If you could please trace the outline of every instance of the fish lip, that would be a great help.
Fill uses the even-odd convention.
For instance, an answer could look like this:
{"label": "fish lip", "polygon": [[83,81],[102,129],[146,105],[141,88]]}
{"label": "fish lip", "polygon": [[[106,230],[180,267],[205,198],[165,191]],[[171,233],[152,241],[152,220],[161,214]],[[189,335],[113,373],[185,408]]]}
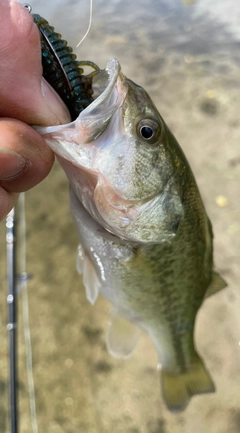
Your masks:
{"label": "fish lip", "polygon": [[[118,77],[120,73],[121,69],[120,62],[116,59],[114,58],[109,60],[106,67],[103,71],[103,72],[107,72],[109,81],[102,93],[88,106],[80,113],[79,117],[83,116],[82,112],[83,114],[84,112],[84,116],[88,115],[89,111],[91,115],[91,113],[94,109],[98,108],[109,96],[113,91],[115,86],[118,81]],[[95,81],[97,81],[98,76],[97,75]],[[99,75],[102,73],[101,71]]]}

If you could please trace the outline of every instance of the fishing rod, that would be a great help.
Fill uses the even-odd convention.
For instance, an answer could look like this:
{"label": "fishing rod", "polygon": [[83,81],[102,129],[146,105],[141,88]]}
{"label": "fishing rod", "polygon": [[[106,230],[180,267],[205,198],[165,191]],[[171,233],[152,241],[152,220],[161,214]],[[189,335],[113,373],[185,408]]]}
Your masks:
{"label": "fishing rod", "polygon": [[7,296],[8,312],[8,320],[7,329],[9,333],[9,367],[10,411],[11,433],[18,433],[19,420],[18,403],[18,388],[17,361],[18,357],[17,346],[17,332],[18,328],[17,317],[17,297],[21,291],[22,297],[22,305],[23,329],[26,352],[26,366],[30,406],[30,416],[33,433],[38,433],[38,429],[37,422],[34,383],[32,367],[32,358],[31,339],[29,319],[28,296],[27,284],[33,275],[26,273],[26,232],[25,209],[25,194],[21,193],[17,204],[8,214],[6,220],[6,234],[7,256],[7,272],[8,292]]}
{"label": "fishing rod", "polygon": [[17,315],[16,290],[16,210],[14,207],[7,216],[6,221],[6,236],[7,258],[7,270],[8,292],[7,298],[8,310],[8,320],[7,329],[9,333],[9,364],[10,386],[10,411],[11,429],[11,433],[18,433],[18,410],[17,387]]}

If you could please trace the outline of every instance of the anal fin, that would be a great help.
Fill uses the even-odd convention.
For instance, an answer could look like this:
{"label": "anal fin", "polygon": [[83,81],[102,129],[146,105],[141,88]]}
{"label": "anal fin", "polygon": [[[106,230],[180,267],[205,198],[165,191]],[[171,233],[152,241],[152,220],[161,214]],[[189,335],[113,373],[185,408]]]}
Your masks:
{"label": "anal fin", "polygon": [[215,392],[215,387],[213,382],[203,363],[199,357],[198,357],[192,365],[188,369],[186,373],[175,374],[163,368],[161,371],[161,384],[163,397],[167,407],[171,411],[175,412],[184,410],[188,404],[192,396],[198,394]]}
{"label": "anal fin", "polygon": [[108,352],[114,357],[120,359],[125,359],[129,358],[132,354],[138,342],[141,332],[141,330],[133,323],[121,316],[116,308],[112,308],[109,325],[106,336],[106,341]]}

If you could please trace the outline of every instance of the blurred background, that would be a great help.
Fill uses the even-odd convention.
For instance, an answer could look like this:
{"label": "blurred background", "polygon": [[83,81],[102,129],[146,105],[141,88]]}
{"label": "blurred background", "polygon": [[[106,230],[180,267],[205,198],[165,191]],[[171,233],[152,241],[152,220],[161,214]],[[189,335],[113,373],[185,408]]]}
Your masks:
{"label": "blurred background", "polygon": [[[143,335],[139,344],[131,359],[126,361],[115,360],[106,352],[105,339],[110,304],[100,296],[94,307],[87,302],[81,278],[74,267],[78,241],[75,228],[71,219],[68,202],[68,181],[57,163],[50,175],[43,183],[26,194],[27,236],[27,271],[34,275],[28,286],[37,415],[39,432],[60,433],[232,433],[240,432],[240,183],[240,82],[239,77],[240,55],[240,4],[234,0],[200,0],[192,1],[170,0],[155,0],[131,2],[127,0],[93,0],[93,21],[90,33],[78,49],[74,48],[87,29],[89,17],[89,0],[31,0],[32,11],[45,17],[73,48],[80,60],[92,60],[103,69],[110,58],[115,57],[120,61],[123,73],[147,90],[186,154],[197,180],[209,216],[213,224],[215,239],[215,267],[228,282],[228,288],[206,300],[198,313],[195,336],[196,344],[218,388],[215,394],[194,397],[185,411],[178,415],[167,411],[161,398],[156,352],[147,335]],[[1,249],[0,254],[0,273],[1,291],[0,314],[0,433],[9,432],[8,375],[5,233],[4,221],[0,226]],[[20,433],[30,433],[31,429],[20,294],[19,300],[19,399]]]}

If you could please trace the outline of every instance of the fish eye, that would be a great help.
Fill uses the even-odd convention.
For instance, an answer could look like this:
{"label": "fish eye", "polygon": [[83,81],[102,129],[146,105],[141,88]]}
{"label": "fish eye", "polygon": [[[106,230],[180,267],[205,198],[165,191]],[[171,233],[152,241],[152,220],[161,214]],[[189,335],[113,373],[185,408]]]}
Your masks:
{"label": "fish eye", "polygon": [[153,129],[147,126],[142,126],[140,130],[140,132],[143,138],[148,139],[152,138],[152,137],[154,133]]}
{"label": "fish eye", "polygon": [[138,135],[139,135],[141,139],[150,144],[155,144],[159,138],[161,133],[161,129],[160,125],[157,121],[147,118],[149,119],[143,119],[138,123],[137,128]]}

